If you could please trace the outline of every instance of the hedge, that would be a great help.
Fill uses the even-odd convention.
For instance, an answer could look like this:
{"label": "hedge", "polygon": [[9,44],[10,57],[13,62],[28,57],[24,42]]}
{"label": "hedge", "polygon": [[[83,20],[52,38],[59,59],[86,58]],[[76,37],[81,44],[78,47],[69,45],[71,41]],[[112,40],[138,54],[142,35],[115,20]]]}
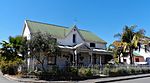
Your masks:
{"label": "hedge", "polygon": [[108,66],[104,68],[102,72],[104,75],[113,76],[121,76],[130,75],[139,74],[150,73],[150,67],[139,67],[141,66],[132,67],[128,66],[130,67],[126,66],[122,67],[116,67],[112,68],[114,67],[108,67]]}

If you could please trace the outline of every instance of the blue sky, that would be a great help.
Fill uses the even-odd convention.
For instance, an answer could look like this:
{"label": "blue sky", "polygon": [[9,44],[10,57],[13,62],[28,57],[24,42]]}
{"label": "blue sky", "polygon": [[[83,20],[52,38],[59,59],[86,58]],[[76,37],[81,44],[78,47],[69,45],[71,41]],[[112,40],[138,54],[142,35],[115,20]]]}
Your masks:
{"label": "blue sky", "polygon": [[21,35],[23,28],[24,20],[28,19],[29,20],[44,22],[52,24],[60,25],[69,27],[75,24],[81,29],[88,30],[94,33],[100,37],[101,38],[108,42],[108,44],[112,43],[112,42],[117,39],[113,37],[115,33],[121,32],[124,25],[136,25],[138,26],[137,30],[141,28],[145,29],[146,31],[146,36],[150,36],[150,4],[150,0],[1,0],[0,5],[0,41],[3,40],[7,40],[9,36],[12,36]]}

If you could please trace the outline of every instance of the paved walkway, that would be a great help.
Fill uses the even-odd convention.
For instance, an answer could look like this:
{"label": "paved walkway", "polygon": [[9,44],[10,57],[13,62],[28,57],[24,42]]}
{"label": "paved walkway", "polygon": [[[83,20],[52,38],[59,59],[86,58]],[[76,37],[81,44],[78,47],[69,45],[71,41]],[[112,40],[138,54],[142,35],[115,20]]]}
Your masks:
{"label": "paved walkway", "polygon": [[111,82],[124,80],[133,79],[142,78],[146,77],[150,77],[150,74],[142,74],[140,75],[134,75],[126,76],[114,77],[102,78],[92,79],[80,81],[51,81],[37,80],[26,78],[18,78],[7,75],[4,75],[5,78],[17,81],[22,82],[26,82],[33,83],[31,82],[40,83],[93,83],[97,82],[98,83],[102,83]]}

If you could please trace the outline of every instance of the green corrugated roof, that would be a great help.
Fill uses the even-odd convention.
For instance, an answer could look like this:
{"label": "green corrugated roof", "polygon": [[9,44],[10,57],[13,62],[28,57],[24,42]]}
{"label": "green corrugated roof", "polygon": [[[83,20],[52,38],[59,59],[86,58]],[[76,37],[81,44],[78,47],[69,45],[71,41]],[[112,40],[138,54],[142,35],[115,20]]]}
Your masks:
{"label": "green corrugated roof", "polygon": [[93,42],[99,42],[106,43],[106,42],[94,34],[88,31],[83,30],[79,30],[79,31],[86,41]]}
{"label": "green corrugated roof", "polygon": [[138,53],[140,52],[133,51],[133,55],[136,56],[142,56]]}
{"label": "green corrugated roof", "polygon": [[[41,32],[45,32],[50,34],[55,37],[60,38],[64,38],[71,30],[72,29],[67,27],[50,24],[44,23],[34,21],[26,20],[27,24],[29,28],[32,33],[39,32],[40,31]],[[78,29],[79,33],[81,34],[85,41],[92,42],[97,42],[106,43],[106,42],[91,32],[89,31]]]}

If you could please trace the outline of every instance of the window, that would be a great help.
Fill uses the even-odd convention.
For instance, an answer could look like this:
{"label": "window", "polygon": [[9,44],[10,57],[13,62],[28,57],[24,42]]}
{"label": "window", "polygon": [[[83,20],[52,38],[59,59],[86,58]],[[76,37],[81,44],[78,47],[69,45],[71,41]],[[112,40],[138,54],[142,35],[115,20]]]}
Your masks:
{"label": "window", "polygon": [[54,56],[49,56],[48,59],[48,64],[51,65],[55,65],[56,63],[56,57]]}
{"label": "window", "polygon": [[75,31],[76,31],[76,29],[72,29]]}
{"label": "window", "polygon": [[135,62],[139,62],[139,58],[135,58]]}
{"label": "window", "polygon": [[90,47],[95,47],[95,43],[90,43]]}
{"label": "window", "polygon": [[73,34],[73,43],[76,43],[76,36],[77,35]]}

